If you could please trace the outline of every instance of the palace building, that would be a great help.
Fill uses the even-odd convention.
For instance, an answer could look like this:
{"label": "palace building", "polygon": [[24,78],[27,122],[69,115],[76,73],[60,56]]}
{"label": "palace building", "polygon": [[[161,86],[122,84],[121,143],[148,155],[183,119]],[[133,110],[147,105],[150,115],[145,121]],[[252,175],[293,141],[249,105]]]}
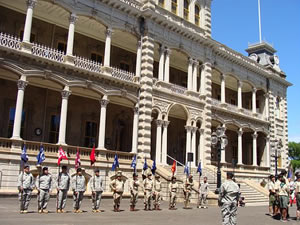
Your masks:
{"label": "palace building", "polygon": [[137,155],[142,164],[144,159],[155,160],[159,170],[168,169],[175,159],[180,166],[186,164],[187,153],[193,152],[192,167],[196,168],[200,160],[203,168],[213,171],[217,162],[217,151],[211,144],[211,135],[219,125],[225,127],[228,144],[221,154],[222,171],[234,169],[237,177],[241,179],[252,179],[259,182],[275,170],[275,149],[277,149],[279,169],[287,168],[288,163],[287,88],[291,85],[286,79],[286,75],[280,68],[276,51],[270,44],[263,42],[248,46],[248,56],[243,55],[211,38],[211,0],[0,0],[0,189],[16,189],[16,176],[20,169],[20,156],[22,147],[26,144],[30,164],[35,166],[40,144],[44,146],[46,157],[44,164],[56,170],[58,148],[62,146],[69,156],[69,166],[73,167],[77,148],[79,148],[83,167],[90,172],[89,154],[94,144],[97,152],[97,166],[103,169],[102,176],[108,176],[114,154],[118,154],[122,168],[129,173],[132,155]]}

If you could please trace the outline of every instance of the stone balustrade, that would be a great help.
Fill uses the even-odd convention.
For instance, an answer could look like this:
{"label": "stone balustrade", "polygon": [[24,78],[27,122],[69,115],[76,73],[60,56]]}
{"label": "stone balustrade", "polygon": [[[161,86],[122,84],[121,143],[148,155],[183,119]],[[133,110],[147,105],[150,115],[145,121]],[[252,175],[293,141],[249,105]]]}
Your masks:
{"label": "stone balustrade", "polygon": [[1,32],[0,35],[0,46],[2,46],[18,50],[21,48],[21,40],[18,38],[11,35],[7,34]]}
{"label": "stone balustrade", "polygon": [[91,72],[101,73],[102,71],[102,64],[79,56],[76,56],[75,60],[74,61],[74,66],[77,67],[87,70]]}
{"label": "stone balustrade", "polygon": [[46,46],[34,43],[31,50],[32,54],[37,56],[49,59],[55,61],[59,62],[63,62],[64,60],[64,53],[55,49],[52,49]]}
{"label": "stone balustrade", "polygon": [[135,81],[134,80],[134,73],[133,73],[126,71],[122,70],[118,68],[113,67],[112,70],[112,77],[113,77],[123,80],[131,82]]}
{"label": "stone balustrade", "polygon": [[174,84],[171,86],[171,91],[178,94],[185,94],[185,93],[187,89],[187,88]]}

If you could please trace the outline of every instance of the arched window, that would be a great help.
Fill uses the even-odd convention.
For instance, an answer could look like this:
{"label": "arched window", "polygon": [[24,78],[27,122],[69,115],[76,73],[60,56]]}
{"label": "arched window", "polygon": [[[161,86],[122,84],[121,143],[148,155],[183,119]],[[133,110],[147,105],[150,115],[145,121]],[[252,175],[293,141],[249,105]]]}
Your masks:
{"label": "arched window", "polygon": [[200,24],[200,9],[198,5],[195,5],[195,24],[199,26]]}
{"label": "arched window", "polygon": [[172,0],[172,4],[171,9],[172,13],[177,14],[177,0]]}
{"label": "arched window", "polygon": [[165,4],[165,1],[163,0],[159,0],[158,2],[159,6],[160,6],[164,8]]}
{"label": "arched window", "polygon": [[184,19],[186,20],[190,19],[188,18],[189,16],[189,1],[188,0],[184,0]]}

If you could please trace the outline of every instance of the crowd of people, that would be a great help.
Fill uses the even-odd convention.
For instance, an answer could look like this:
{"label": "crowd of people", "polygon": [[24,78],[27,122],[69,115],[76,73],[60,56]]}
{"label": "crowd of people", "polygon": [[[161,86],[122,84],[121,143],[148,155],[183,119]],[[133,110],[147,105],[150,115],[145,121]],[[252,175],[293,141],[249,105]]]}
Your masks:
{"label": "crowd of people", "polygon": [[288,178],[286,177],[287,173],[286,171],[282,171],[277,177],[271,174],[269,178],[270,180],[268,185],[269,193],[269,215],[276,219],[280,219],[283,222],[287,222],[289,219],[289,213],[294,202],[296,200],[297,209],[296,210],[296,220],[300,220],[300,174],[298,173],[295,175],[296,179]]}

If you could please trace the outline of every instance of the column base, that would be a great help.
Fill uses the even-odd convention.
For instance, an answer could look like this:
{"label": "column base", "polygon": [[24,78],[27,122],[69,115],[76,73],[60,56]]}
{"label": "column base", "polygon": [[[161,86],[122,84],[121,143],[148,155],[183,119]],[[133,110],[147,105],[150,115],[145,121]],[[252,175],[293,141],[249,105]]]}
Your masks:
{"label": "column base", "polygon": [[29,42],[23,42],[25,41],[21,42],[21,51],[31,54],[33,44]]}
{"label": "column base", "polygon": [[68,146],[66,143],[62,142],[58,142],[56,145],[64,146]]}
{"label": "column base", "polygon": [[108,66],[104,66],[103,65],[102,70],[105,75],[112,76],[112,68]]}
{"label": "column base", "polygon": [[133,80],[135,83],[139,83],[140,79],[140,77],[135,76]]}
{"label": "column base", "polygon": [[76,56],[70,55],[65,55],[64,57],[64,61],[65,63],[70,65],[74,65],[75,57]]}

